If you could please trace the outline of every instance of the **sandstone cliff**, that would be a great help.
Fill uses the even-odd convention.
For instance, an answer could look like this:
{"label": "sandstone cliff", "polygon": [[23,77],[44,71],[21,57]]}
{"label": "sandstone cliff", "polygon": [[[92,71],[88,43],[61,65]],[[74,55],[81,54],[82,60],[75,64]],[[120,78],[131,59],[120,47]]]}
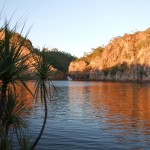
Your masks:
{"label": "sandstone cliff", "polygon": [[117,37],[111,40],[107,46],[104,49],[101,55],[98,55],[90,60],[87,64],[86,59],[82,59],[70,63],[69,70],[69,74],[76,80],[98,80],[129,81],[150,81],[150,29],[147,29],[147,30],[134,33],[135,34],[125,34],[125,35],[121,37]]}
{"label": "sandstone cliff", "polygon": [[[11,38],[10,41],[10,46],[13,45],[16,47],[19,47],[21,42],[24,40],[25,40],[24,43],[21,48],[22,54],[22,55],[26,55],[33,52],[34,50],[32,43],[30,40],[26,39],[19,34],[15,32],[12,32]],[[65,78],[64,73],[63,73],[60,71],[59,71],[52,66],[50,67],[51,73],[51,77],[49,77],[53,80],[57,80],[59,79],[63,80]],[[34,59],[31,57],[25,62],[30,66],[27,72],[30,77],[34,77],[35,73],[35,71],[34,67],[32,67],[33,62],[34,64]],[[0,40],[3,40],[5,36],[5,32],[1,29],[0,30]]]}
{"label": "sandstone cliff", "polygon": [[[19,34],[14,32],[12,32],[10,43],[10,46],[13,45],[16,47],[19,47],[21,42],[24,40],[25,40],[24,43],[21,48],[22,52],[22,56],[23,55],[29,54],[32,50],[33,52],[33,47],[31,41],[27,39],[23,39],[25,38],[23,37]],[[5,36],[5,34],[3,30],[0,30],[0,40],[3,40]],[[34,60],[31,58],[26,62],[29,64]]]}

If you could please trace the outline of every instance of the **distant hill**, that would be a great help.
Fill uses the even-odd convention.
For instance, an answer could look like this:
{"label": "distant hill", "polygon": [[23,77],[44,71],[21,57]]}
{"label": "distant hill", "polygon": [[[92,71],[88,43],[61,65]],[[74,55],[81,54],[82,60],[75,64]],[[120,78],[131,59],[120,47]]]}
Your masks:
{"label": "distant hill", "polygon": [[100,80],[121,81],[150,81],[150,28],[144,31],[140,31],[133,34],[125,34],[121,37],[117,37],[112,39],[105,48],[99,47],[89,54],[88,54],[80,59],[77,60],[70,63],[69,68],[69,74],[76,80]]}

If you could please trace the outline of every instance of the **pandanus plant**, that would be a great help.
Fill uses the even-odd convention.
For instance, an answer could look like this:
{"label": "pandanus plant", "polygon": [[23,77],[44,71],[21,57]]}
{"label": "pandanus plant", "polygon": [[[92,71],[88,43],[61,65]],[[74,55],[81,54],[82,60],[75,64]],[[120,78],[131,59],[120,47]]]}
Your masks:
{"label": "pandanus plant", "polygon": [[11,42],[15,27],[13,30],[9,30],[8,25],[10,24],[5,23],[5,25],[1,33],[2,33],[0,39],[0,73],[1,89],[0,108],[0,120],[2,120],[3,114],[7,104],[6,98],[6,94],[7,90],[9,84],[12,84],[14,88],[15,87],[14,84],[17,80],[21,81],[22,84],[29,90],[25,84],[24,79],[25,79],[24,76],[23,76],[27,69],[28,69],[29,65],[26,64],[26,61],[29,59],[30,55],[31,54],[27,54],[23,55],[22,52],[22,46],[24,45],[26,38],[24,38],[20,41],[16,41],[19,40],[21,39],[15,39],[17,40],[13,42]]}
{"label": "pandanus plant", "polygon": [[48,56],[46,51],[47,50],[43,48],[40,54],[38,55],[34,55],[33,53],[34,62],[33,66],[35,69],[35,75],[36,79],[35,88],[35,92],[34,96],[37,101],[40,94],[40,99],[45,108],[45,112],[43,124],[39,134],[34,142],[33,141],[32,150],[37,145],[42,135],[46,124],[47,116],[47,99],[51,98],[50,97],[50,91],[51,83],[50,79],[51,71],[51,66],[49,62]]}
{"label": "pandanus plant", "polygon": [[[11,30],[9,30],[9,23],[6,22],[2,29],[1,28],[0,43],[0,121],[1,133],[4,133],[5,137],[8,137],[8,132],[10,125],[14,124],[15,125],[15,122],[12,122],[13,118],[11,121],[8,117],[8,115],[7,111],[11,103],[12,104],[9,99],[13,100],[11,95],[16,95],[15,83],[19,81],[25,86],[27,90],[31,93],[29,89],[24,82],[26,78],[25,75],[26,72],[29,67],[30,66],[26,63],[29,58],[31,57],[30,53],[26,54],[22,54],[22,47],[24,46],[27,35],[26,36],[26,37],[21,39],[19,38],[15,39],[14,41],[12,40],[14,32],[15,32],[16,28],[16,26]],[[0,137],[0,144],[2,145],[1,148],[6,149],[7,143],[5,143],[4,137]],[[10,95],[10,90],[9,92],[10,87],[12,89]],[[24,26],[23,27],[20,34],[22,33]],[[13,126],[17,128],[18,126]]]}
{"label": "pandanus plant", "polygon": [[[30,58],[31,57],[31,53],[26,54],[22,54],[22,48],[25,44],[26,39],[27,35],[23,38],[20,40],[19,38],[14,40],[15,41],[12,40],[14,32],[15,32],[16,26],[11,30],[9,30],[9,23],[5,23],[4,27],[1,29],[0,40],[0,134],[0,149],[3,150],[7,149],[11,149],[11,143],[8,138],[8,135],[10,127],[13,127],[20,143],[22,145],[26,147],[26,149],[34,149],[37,144],[39,141],[43,133],[46,124],[47,116],[47,99],[50,98],[50,89],[51,85],[50,78],[49,78],[51,74],[51,66],[49,62],[47,53],[45,49],[42,50],[39,55],[32,54],[32,55],[34,62],[32,67],[36,68],[35,69],[35,74],[36,78],[34,98],[37,100],[39,95],[41,100],[42,104],[44,104],[45,110],[45,112],[43,124],[39,134],[31,146],[32,147],[28,147],[25,139],[21,140],[21,136],[20,136],[23,130],[21,129],[26,127],[23,120],[21,119],[20,114],[21,116],[21,111],[24,112],[24,107],[22,103],[18,103],[17,100],[15,84],[19,81],[23,84],[28,91],[32,94],[28,87],[27,86],[24,81],[26,81],[26,76],[25,76],[30,66],[27,62]],[[23,27],[20,34],[20,36],[22,32],[24,27]],[[19,134],[18,133],[19,130]]]}
{"label": "pandanus plant", "polygon": [[[15,95],[13,91],[10,89],[8,89],[6,98],[7,102],[6,109],[5,109],[3,118],[1,126],[1,139],[3,139],[3,143],[1,143],[1,149],[10,149],[12,148],[11,137],[13,137],[13,134],[15,134],[17,138],[19,144],[23,147],[23,140],[22,140],[24,136],[24,129],[28,128],[27,123],[22,119],[22,115],[26,115],[24,114],[27,113],[27,110],[24,104],[24,102],[22,99],[21,101],[17,99],[17,95]],[[8,131],[11,130],[9,137],[8,139]]]}

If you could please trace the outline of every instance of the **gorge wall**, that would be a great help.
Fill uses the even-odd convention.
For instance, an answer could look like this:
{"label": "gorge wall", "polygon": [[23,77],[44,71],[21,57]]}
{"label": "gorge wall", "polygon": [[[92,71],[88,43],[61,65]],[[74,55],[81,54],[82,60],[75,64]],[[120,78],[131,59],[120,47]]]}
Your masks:
{"label": "gorge wall", "polygon": [[[11,37],[9,42],[10,46],[9,44],[10,48],[12,45],[17,49],[21,44],[23,40],[24,42],[24,44],[22,44],[21,49],[21,55],[24,55],[22,56],[32,53],[34,53],[34,48],[31,41],[29,39],[25,38],[19,34],[15,32],[13,32],[10,34],[10,38]],[[51,73],[50,79],[53,80],[62,80],[66,79],[66,77],[63,72],[56,69],[55,69],[52,65],[50,69]],[[36,62],[34,61],[33,57],[29,57],[29,58],[26,62],[27,65],[29,65],[29,67],[27,71],[24,73],[27,73],[29,76],[34,78],[35,76],[35,68],[31,66]],[[5,37],[5,33],[3,29],[0,29],[0,40],[6,40],[4,39]]]}
{"label": "gorge wall", "polygon": [[150,28],[146,30],[134,33],[135,34],[126,34],[121,37],[117,37],[111,40],[107,46],[104,49],[101,55],[98,55],[90,60],[88,63],[83,59],[78,60],[71,62],[68,71],[70,76],[75,80],[91,80],[122,81],[150,81]]}

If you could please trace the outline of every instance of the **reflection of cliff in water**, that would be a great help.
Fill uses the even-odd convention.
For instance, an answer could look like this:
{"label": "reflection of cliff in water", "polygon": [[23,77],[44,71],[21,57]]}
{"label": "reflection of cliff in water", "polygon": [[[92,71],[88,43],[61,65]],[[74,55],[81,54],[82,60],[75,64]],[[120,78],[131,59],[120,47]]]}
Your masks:
{"label": "reflection of cliff in water", "polygon": [[[25,101],[25,106],[28,108],[30,108],[33,102],[33,97],[25,87],[20,83],[18,84],[20,85],[16,85],[16,89],[18,94],[18,99],[21,100]],[[27,82],[26,83],[26,84],[32,93],[34,93],[34,88],[35,82],[29,81]]]}
{"label": "reflection of cliff in water", "polygon": [[[91,107],[95,110],[95,114],[97,111],[97,114],[105,112],[105,114],[109,119],[105,121],[107,122],[117,124],[124,126],[125,124],[133,126],[145,126],[145,125],[150,127],[150,88],[148,85],[144,84],[116,83],[104,83],[104,85],[102,86],[94,87],[90,87],[91,95],[90,100],[91,98]],[[119,119],[117,121],[115,116],[118,116]],[[98,92],[93,92],[96,91]]]}
{"label": "reflection of cliff in water", "polygon": [[[68,82],[70,83],[67,88],[63,88],[59,90],[58,96],[54,97],[54,103],[56,103],[59,110],[64,109],[69,110],[74,113],[78,114],[79,113],[90,113],[100,120],[104,120],[107,123],[120,126],[124,128],[124,129],[129,126],[138,127],[146,127],[150,128],[150,84],[125,83],[121,83],[101,82]],[[29,109],[31,107],[33,102],[33,98],[29,92],[21,85],[17,86],[17,90],[19,94],[19,99],[25,100],[25,104]],[[27,84],[31,91],[34,92],[34,82],[29,81]],[[60,100],[55,99],[62,94],[64,96],[58,99]]]}

